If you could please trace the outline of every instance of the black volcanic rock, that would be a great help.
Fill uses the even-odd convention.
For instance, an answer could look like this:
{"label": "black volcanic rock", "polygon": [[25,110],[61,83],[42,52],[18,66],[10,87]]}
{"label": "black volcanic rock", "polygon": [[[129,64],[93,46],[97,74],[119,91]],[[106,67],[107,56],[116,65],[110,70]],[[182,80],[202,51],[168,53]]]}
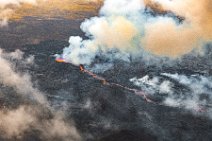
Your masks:
{"label": "black volcanic rock", "polygon": [[[104,85],[99,81],[84,73],[80,72],[78,67],[70,64],[55,63],[53,55],[57,53],[61,53],[63,47],[68,46],[67,40],[69,35],[77,35],[82,34],[79,30],[79,21],[50,21],[44,22],[31,19],[29,22],[13,23],[11,28],[1,32],[7,35],[1,34],[2,47],[8,51],[13,51],[16,47],[24,52],[26,57],[32,54],[35,58],[35,65],[24,68],[17,68],[27,71],[32,77],[33,82],[36,82],[35,86],[45,93],[52,107],[56,109],[65,111],[65,115],[67,122],[73,120],[84,141],[173,141],[212,141],[212,120],[203,116],[196,116],[191,112],[184,109],[165,106],[152,103],[147,103],[142,97],[138,96],[131,92],[118,87]],[[207,76],[211,76],[211,59],[212,55],[210,45],[206,56],[184,56],[178,65],[168,66],[161,66],[153,65],[147,66],[141,60],[130,64],[120,61],[115,62],[114,68],[107,71],[100,75],[107,79],[108,81],[118,83],[133,88],[139,88],[130,84],[129,79],[133,77],[141,77],[145,75],[155,76],[159,76],[166,80],[169,78],[159,75],[163,72],[178,73],[189,75],[198,73]],[[24,102],[30,106],[34,105],[29,100],[24,100],[16,94],[14,90],[8,87],[0,86],[0,92],[9,94],[0,98],[0,107],[15,108]],[[21,141],[42,141],[43,139],[39,137],[39,131],[32,129],[26,133]],[[174,87],[176,94],[179,89],[188,93],[190,89],[171,79],[168,79],[176,85]],[[30,44],[31,40],[37,36],[42,36],[43,41],[36,44]],[[51,112],[46,110],[40,120],[46,120],[51,119]],[[28,26],[22,30],[22,32],[26,30],[26,34],[18,36],[19,31],[16,27],[22,25]],[[28,27],[31,23],[35,24],[33,30]],[[24,38],[31,35],[27,41],[24,39],[19,42],[20,38]],[[15,141],[20,139],[8,139],[8,141]],[[9,43],[6,39],[15,39]],[[6,140],[0,136],[0,140]],[[55,36],[58,39],[52,40]],[[158,97],[161,98],[160,94]]]}

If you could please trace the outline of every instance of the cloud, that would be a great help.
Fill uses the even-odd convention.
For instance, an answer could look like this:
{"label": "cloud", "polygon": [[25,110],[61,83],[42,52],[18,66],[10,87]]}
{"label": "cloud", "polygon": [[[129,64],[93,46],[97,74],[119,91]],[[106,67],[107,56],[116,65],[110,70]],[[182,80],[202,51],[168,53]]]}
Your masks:
{"label": "cloud", "polygon": [[[108,59],[110,52],[116,51],[121,54],[131,54],[133,57],[150,55],[162,57],[176,58],[189,53],[195,50],[200,50],[206,43],[210,42],[212,38],[211,21],[212,14],[210,6],[210,0],[196,1],[198,0],[189,0],[185,2],[182,0],[138,0],[105,0],[98,17],[93,17],[84,21],[81,25],[82,30],[88,38],[84,40],[80,37],[70,37],[70,45],[63,50],[63,54],[61,56],[67,61],[76,65],[83,64],[89,65],[95,62],[96,56],[101,56]],[[198,6],[191,6],[196,5]]]}

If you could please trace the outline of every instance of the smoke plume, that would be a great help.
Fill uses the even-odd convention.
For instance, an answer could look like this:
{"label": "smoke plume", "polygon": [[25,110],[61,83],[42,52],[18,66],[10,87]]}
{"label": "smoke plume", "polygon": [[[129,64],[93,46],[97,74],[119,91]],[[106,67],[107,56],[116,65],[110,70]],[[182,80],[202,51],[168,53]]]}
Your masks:
{"label": "smoke plume", "polygon": [[193,0],[189,0],[185,2],[182,0],[122,0],[105,0],[98,17],[93,17],[84,21],[81,25],[82,30],[89,39],[83,39],[80,37],[70,37],[69,41],[70,45],[63,50],[63,54],[61,55],[66,61],[77,65],[82,64],[90,65],[94,61],[97,56],[104,57],[107,59],[111,59],[111,52],[115,52],[121,54],[127,54],[135,56],[139,56],[142,54],[150,54],[160,56],[164,56],[172,58],[176,58],[189,53],[194,50],[201,50],[205,43],[210,42],[212,38],[211,26],[212,20],[211,0],[205,0],[201,1]]}

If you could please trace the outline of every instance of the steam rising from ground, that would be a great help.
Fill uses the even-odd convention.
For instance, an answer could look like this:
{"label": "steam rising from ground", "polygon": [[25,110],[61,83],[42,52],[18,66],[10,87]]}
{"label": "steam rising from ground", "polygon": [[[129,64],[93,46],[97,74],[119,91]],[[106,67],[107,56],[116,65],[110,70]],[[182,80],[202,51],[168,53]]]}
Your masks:
{"label": "steam rising from ground", "polygon": [[172,58],[176,58],[182,55],[189,53],[194,49],[201,50],[201,48],[206,43],[211,41],[212,37],[211,20],[212,19],[211,0],[205,0],[201,1],[195,0],[190,0],[186,1],[180,0],[121,0],[105,0],[102,8],[101,8],[99,17],[95,17],[85,20],[81,25],[82,30],[89,39],[84,40],[80,37],[70,37],[70,46],[64,49],[62,56],[66,61],[77,65],[82,64],[90,65],[98,55],[111,59],[112,58],[107,56],[114,50],[120,54],[130,54],[134,57],[139,56],[142,54],[151,54],[161,56],[167,56]]}
{"label": "steam rising from ground", "polygon": [[[135,84],[135,85],[140,87],[148,93],[154,95],[164,95],[163,103],[166,105],[176,107],[184,108],[197,111],[201,109],[206,109],[210,111],[211,111],[212,101],[212,91],[211,93],[212,87],[212,79],[211,77],[207,77],[200,75],[194,75],[188,76],[181,74],[176,74],[162,73],[161,76],[156,76],[152,78],[151,79],[148,75],[143,77],[139,79],[137,78],[133,78],[129,80]],[[165,81],[163,77],[167,77],[165,79]]]}
{"label": "steam rising from ground", "polygon": [[[39,90],[32,82],[30,74],[26,72],[20,72],[16,65],[24,66],[25,65],[33,65],[33,56],[29,56],[28,58],[25,58],[23,52],[17,50],[11,53],[7,53],[0,49],[0,82],[2,86],[12,88],[24,102],[21,102],[18,106],[14,108],[10,108],[6,107],[0,109],[0,132],[1,136],[7,139],[11,139],[16,138],[20,139],[28,132],[35,130],[39,132],[39,138],[46,140],[52,140],[56,138],[60,140],[68,141],[75,140],[80,140],[80,137],[74,125],[66,122],[64,112],[59,112],[52,107],[50,105],[46,98],[44,93]],[[1,93],[1,98],[11,94],[8,93]],[[17,101],[18,104],[18,98]]]}

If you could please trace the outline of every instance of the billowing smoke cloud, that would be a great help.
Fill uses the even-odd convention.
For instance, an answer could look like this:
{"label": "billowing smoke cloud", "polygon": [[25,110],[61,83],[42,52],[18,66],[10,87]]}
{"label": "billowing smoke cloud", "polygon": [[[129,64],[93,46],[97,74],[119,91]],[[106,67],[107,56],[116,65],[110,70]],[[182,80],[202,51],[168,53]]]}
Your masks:
{"label": "billowing smoke cloud", "polygon": [[182,24],[177,25],[175,21],[169,18],[169,19],[164,20],[164,18],[156,21],[151,22],[150,24],[146,25],[146,36],[142,40],[146,48],[151,51],[157,54],[168,55],[170,54],[174,56],[183,54],[187,53],[196,47],[201,47],[202,43],[209,41],[211,41],[212,37],[211,26],[212,20],[212,16],[211,1],[209,0],[197,1],[199,0],[187,0],[189,1],[177,0],[170,1],[168,0],[152,0],[157,3],[162,6],[161,7],[167,11],[170,11],[186,19]]}
{"label": "billowing smoke cloud", "polygon": [[104,57],[111,60],[111,52],[115,52],[121,54],[130,54],[136,56],[143,54],[151,54],[161,56],[167,56],[173,58],[189,53],[195,49],[200,49],[207,42],[211,41],[212,37],[211,26],[212,21],[211,0],[205,0],[201,1],[193,0],[189,0],[185,2],[182,0],[123,0],[105,0],[102,8],[101,8],[99,17],[94,17],[86,20],[81,24],[81,28],[88,38],[84,40],[80,37],[70,37],[69,41],[70,45],[64,49],[62,56],[66,61],[77,65],[82,64],[91,64],[97,56]]}
{"label": "billowing smoke cloud", "polygon": [[[24,57],[24,53],[19,50],[14,51],[16,52],[7,53],[0,49],[0,82],[1,86],[6,87],[13,89],[22,100],[19,104],[18,100],[13,102],[16,106],[7,107],[7,105],[0,109],[0,132],[1,138],[10,139],[20,139],[25,136],[26,133],[33,132],[33,130],[39,131],[39,137],[43,140],[53,140],[56,138],[59,140],[70,141],[82,140],[73,123],[67,122],[63,111],[58,111],[51,107],[45,96],[46,94],[40,91],[32,82],[30,74],[23,70],[20,72],[19,66],[24,67],[29,65],[33,65],[34,56]],[[8,97],[7,95],[13,96],[9,93],[11,92],[8,88],[8,91],[0,91],[1,98]]]}
{"label": "billowing smoke cloud", "polygon": [[212,86],[212,79],[211,77],[207,77],[200,75],[194,75],[188,76],[181,74],[176,74],[162,73],[161,76],[155,76],[151,79],[148,75],[139,79],[137,78],[133,78],[129,80],[135,85],[146,91],[148,93],[154,95],[159,95],[162,97],[164,97],[162,101],[164,104],[168,106],[184,108],[197,111],[204,109],[211,110],[212,100],[211,94]]}
{"label": "billowing smoke cloud", "polygon": [[37,2],[37,0],[0,0],[0,26],[6,26],[8,23],[8,19],[14,11],[15,6],[16,7],[20,7],[23,4],[25,3],[35,5]]}

